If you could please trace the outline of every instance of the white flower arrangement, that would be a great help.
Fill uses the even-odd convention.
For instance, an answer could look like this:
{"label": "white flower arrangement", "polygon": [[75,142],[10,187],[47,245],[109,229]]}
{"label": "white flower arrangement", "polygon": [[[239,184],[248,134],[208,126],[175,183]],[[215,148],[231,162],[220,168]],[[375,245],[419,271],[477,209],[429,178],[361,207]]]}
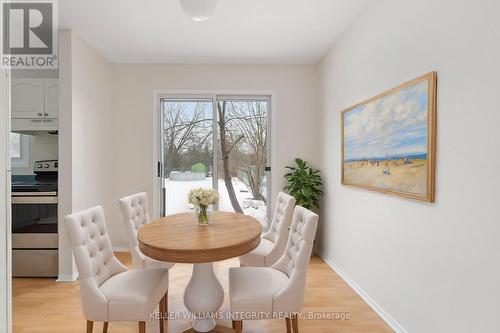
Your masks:
{"label": "white flower arrangement", "polygon": [[219,200],[219,196],[217,191],[213,189],[197,188],[191,190],[188,197],[189,203],[194,205],[197,209],[196,208],[196,213],[198,220],[198,225],[203,226],[207,226],[209,220],[208,205],[216,204]]}
{"label": "white flower arrangement", "polygon": [[219,196],[217,191],[213,189],[200,188],[196,188],[191,190],[188,197],[189,203],[190,203],[197,207],[204,206],[206,207],[210,205],[218,203],[219,199]]}

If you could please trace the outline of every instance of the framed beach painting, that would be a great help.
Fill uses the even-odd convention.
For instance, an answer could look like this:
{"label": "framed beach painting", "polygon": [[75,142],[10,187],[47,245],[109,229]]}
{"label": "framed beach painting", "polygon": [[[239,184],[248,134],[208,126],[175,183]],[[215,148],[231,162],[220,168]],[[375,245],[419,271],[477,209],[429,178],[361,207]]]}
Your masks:
{"label": "framed beach painting", "polygon": [[436,129],[436,72],[431,72],[348,108],[342,112],[341,121],[342,127],[342,184],[361,187],[382,192],[425,201],[434,202]]}

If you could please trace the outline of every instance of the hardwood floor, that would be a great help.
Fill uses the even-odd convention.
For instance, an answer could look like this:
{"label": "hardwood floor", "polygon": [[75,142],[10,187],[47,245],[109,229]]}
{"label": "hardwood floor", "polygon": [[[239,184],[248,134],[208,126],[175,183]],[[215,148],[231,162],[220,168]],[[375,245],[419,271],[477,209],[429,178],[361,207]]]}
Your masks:
{"label": "hardwood floor", "polygon": [[[338,333],[358,333],[367,332],[372,333],[393,332],[387,324],[333,271],[318,257],[312,257],[309,269],[303,314],[308,316],[310,312],[327,314],[338,313],[350,314],[348,320],[329,319],[299,319],[299,332]],[[15,278],[13,282],[13,333],[52,333],[85,332],[86,322],[81,310],[78,283],[56,283],[54,279],[36,278]],[[169,311],[187,312],[183,304],[182,296],[191,274],[191,264],[177,264],[170,270]],[[286,320],[260,320],[258,321],[243,321],[243,333],[255,333],[286,332]],[[228,309],[227,288],[227,268],[239,265],[238,260],[233,259],[215,263],[215,270],[226,292],[226,297],[222,310]],[[110,322],[108,332],[113,333],[138,333],[138,322]],[[168,323],[169,333],[178,332],[189,327],[189,320],[178,320],[170,319]],[[147,333],[159,332],[157,320],[152,320],[147,323]],[[126,253],[117,253],[117,257],[129,267],[131,263],[130,255]],[[94,332],[102,332],[102,323],[94,323]],[[224,326],[231,327],[231,321],[223,321]]]}

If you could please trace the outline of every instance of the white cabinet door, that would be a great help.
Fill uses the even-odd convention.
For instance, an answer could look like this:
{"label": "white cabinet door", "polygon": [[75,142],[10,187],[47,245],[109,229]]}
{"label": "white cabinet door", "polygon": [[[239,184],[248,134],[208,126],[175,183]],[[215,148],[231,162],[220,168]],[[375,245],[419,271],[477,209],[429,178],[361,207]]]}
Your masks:
{"label": "white cabinet door", "polygon": [[11,102],[12,118],[26,118],[30,119],[39,118],[43,118],[44,114],[44,80],[40,79],[12,79],[11,96]]}
{"label": "white cabinet door", "polygon": [[57,119],[59,114],[58,110],[59,108],[59,79],[44,79],[45,87],[45,103],[44,118]]}

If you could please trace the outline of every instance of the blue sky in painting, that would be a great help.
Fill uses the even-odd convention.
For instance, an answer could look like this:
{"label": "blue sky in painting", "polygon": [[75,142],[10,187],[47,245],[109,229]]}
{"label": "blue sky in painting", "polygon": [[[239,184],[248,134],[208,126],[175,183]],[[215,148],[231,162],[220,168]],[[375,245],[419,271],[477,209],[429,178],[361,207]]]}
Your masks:
{"label": "blue sky in painting", "polygon": [[389,158],[395,156],[422,154],[427,154],[427,139],[428,131],[427,116],[428,98],[427,81],[423,81],[398,91],[375,101],[360,106],[344,114],[344,156],[345,160],[376,158]]}

